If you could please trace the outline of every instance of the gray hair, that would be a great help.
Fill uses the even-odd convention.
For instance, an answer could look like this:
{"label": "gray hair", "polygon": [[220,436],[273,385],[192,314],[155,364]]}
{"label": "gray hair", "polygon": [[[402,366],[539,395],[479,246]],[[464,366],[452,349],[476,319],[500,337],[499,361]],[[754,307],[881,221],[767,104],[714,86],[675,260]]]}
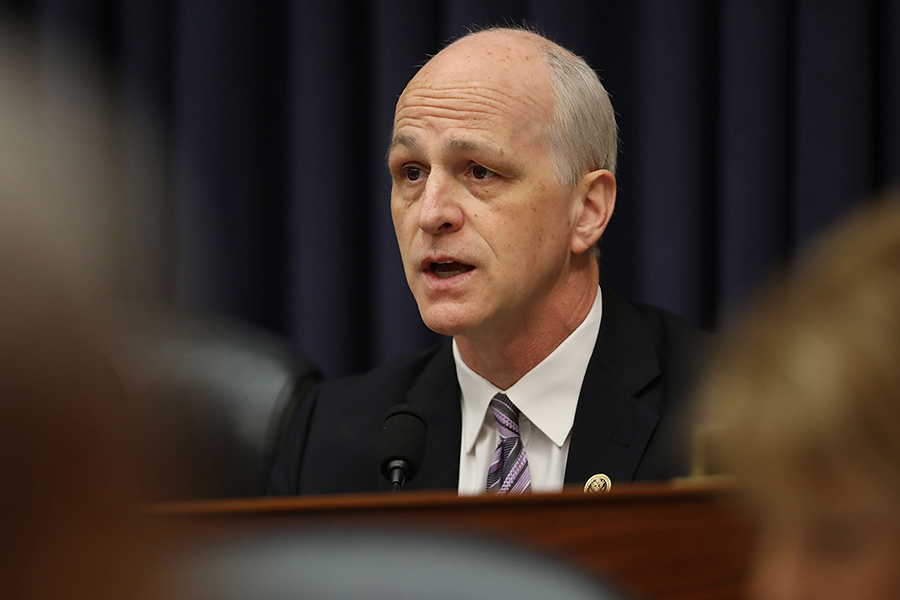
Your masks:
{"label": "gray hair", "polygon": [[615,174],[618,146],[618,132],[613,108],[609,95],[596,73],[584,59],[548,39],[535,30],[528,27],[507,27],[471,29],[464,37],[489,32],[504,32],[523,36],[536,46],[547,69],[555,100],[554,115],[545,132],[547,150],[557,182],[561,184],[577,185],[585,174],[598,169],[606,169]]}
{"label": "gray hair", "polygon": [[605,169],[615,173],[618,145],[617,127],[613,108],[608,94],[597,75],[584,59],[547,40],[539,44],[544,62],[548,70],[556,101],[553,119],[547,130],[547,150],[558,182],[577,185],[586,173],[599,169]]}

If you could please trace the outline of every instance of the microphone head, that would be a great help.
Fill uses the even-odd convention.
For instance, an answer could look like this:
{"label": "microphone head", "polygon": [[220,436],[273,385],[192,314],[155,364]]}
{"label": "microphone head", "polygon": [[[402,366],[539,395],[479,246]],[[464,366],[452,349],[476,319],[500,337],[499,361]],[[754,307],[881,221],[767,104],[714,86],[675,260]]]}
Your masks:
{"label": "microphone head", "polygon": [[392,461],[401,460],[407,463],[406,481],[412,479],[421,464],[424,453],[427,425],[426,418],[420,410],[408,404],[400,404],[392,407],[388,410],[379,436],[380,470],[386,478],[391,479],[388,466]]}

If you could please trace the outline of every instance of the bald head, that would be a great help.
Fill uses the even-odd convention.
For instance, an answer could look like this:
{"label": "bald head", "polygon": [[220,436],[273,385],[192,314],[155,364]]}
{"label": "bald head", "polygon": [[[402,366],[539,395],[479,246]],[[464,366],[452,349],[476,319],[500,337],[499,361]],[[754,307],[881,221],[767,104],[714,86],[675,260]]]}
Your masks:
{"label": "bald head", "polygon": [[504,30],[470,35],[448,46],[429,61],[408,84],[398,102],[395,126],[410,98],[419,96],[440,101],[456,97],[468,99],[461,107],[471,109],[461,114],[462,119],[480,120],[496,124],[500,119],[515,120],[518,128],[523,126],[530,127],[535,135],[543,138],[553,117],[555,98],[549,75],[533,42],[516,31]]}
{"label": "bald head", "polygon": [[448,45],[428,62],[413,79],[411,84],[421,77],[431,78],[438,74],[455,75],[468,74],[473,78],[496,83],[520,83],[523,88],[532,87],[543,92],[552,93],[548,70],[543,62],[538,41],[547,41],[529,32],[509,29],[496,29],[472,33]]}
{"label": "bald head", "polygon": [[495,28],[470,33],[446,47],[426,64],[407,86],[403,95],[438,76],[466,76],[471,85],[500,84],[521,101],[522,108],[531,108],[542,121],[533,124],[541,129],[541,136],[559,182],[574,185],[588,172],[599,169],[615,172],[618,142],[614,112],[608,94],[596,74],[583,59],[555,43],[533,32],[521,29]]}

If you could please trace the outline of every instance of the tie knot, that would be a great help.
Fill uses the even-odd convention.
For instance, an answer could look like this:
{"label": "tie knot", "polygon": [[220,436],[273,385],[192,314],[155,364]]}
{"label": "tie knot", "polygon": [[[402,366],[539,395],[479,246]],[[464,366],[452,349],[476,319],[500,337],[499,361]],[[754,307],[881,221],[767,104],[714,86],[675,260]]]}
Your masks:
{"label": "tie knot", "polygon": [[519,426],[519,419],[520,411],[509,399],[504,393],[498,393],[491,399],[490,406],[497,422],[501,438],[518,437],[520,433]]}

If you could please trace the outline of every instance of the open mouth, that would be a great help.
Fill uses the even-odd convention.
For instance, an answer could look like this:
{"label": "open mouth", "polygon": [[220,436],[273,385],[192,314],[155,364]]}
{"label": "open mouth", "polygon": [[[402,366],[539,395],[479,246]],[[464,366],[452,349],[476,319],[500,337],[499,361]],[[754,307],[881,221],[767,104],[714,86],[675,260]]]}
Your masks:
{"label": "open mouth", "polygon": [[444,279],[450,278],[456,276],[474,269],[474,266],[461,263],[454,261],[443,261],[439,262],[430,262],[430,270],[438,277]]}

